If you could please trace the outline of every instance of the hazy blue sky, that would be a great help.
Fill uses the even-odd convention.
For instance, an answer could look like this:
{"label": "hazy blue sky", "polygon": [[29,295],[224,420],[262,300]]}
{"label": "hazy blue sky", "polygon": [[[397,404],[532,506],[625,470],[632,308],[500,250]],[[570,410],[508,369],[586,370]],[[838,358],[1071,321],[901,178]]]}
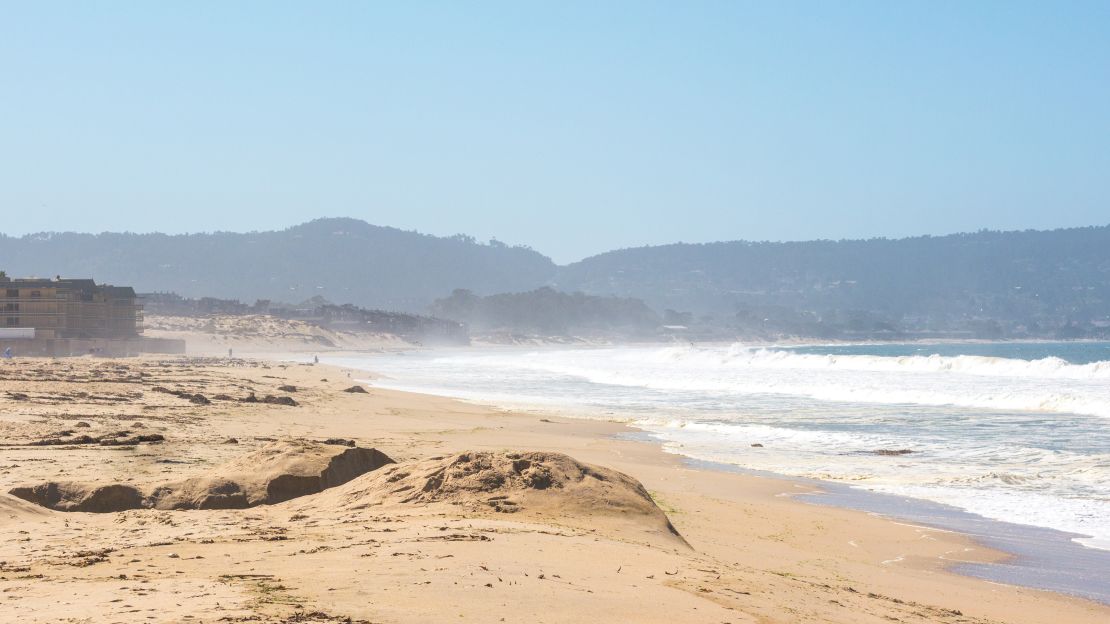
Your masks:
{"label": "hazy blue sky", "polygon": [[531,246],[564,262],[614,247],[741,238],[777,240],[907,235],[993,228],[1042,228],[1110,223],[1110,2],[513,2],[374,3],[368,2],[21,2],[0,1],[0,231],[16,234],[45,230],[212,231],[280,228],[320,216],[344,216],[442,235],[462,232]]}

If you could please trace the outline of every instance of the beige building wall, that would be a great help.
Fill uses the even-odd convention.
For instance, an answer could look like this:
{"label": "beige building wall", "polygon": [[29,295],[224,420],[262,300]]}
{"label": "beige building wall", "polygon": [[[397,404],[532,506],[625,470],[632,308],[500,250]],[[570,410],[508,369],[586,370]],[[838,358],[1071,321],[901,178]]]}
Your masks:
{"label": "beige building wall", "polygon": [[129,338],[138,336],[142,331],[142,308],[130,288],[97,287],[81,289],[66,287],[63,281],[58,287],[49,283],[26,285],[17,280],[0,281],[0,327],[19,328],[35,328],[40,339],[69,338]]}

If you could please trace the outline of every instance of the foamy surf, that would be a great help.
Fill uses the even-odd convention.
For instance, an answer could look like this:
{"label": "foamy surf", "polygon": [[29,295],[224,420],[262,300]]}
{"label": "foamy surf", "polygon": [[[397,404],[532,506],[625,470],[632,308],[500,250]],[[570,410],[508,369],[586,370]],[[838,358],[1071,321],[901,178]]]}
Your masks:
{"label": "foamy surf", "polygon": [[872,490],[944,503],[990,518],[1075,533],[1091,548],[1110,545],[1110,394],[1110,360],[1090,358],[1110,350],[1110,346],[1059,344],[1028,349],[1040,355],[1026,359],[993,355],[987,345],[946,345],[947,354],[920,353],[920,345],[891,356],[892,345],[851,347],[852,352],[819,353],[820,348],[755,348],[742,345],[524,349],[466,349],[342,362],[390,375],[383,383],[394,388],[439,393],[511,407],[532,407],[580,416],[632,421],[660,439],[668,451],[694,458],[787,475],[838,481]]}
{"label": "foamy surf", "polygon": [[1110,380],[1110,360],[1083,364],[1073,364],[1059,357],[1047,357],[1034,360],[968,355],[948,357],[935,354],[894,357],[862,355],[813,354],[761,347],[755,348],[736,343],[724,350],[691,346],[680,346],[661,349],[652,358],[661,362],[696,362],[698,366],[745,367],[777,369],[866,371],[900,373],[944,373],[993,377],[1009,377],[1043,379]]}
{"label": "foamy surf", "polygon": [[736,345],[725,348],[671,347],[646,351],[639,349],[613,349],[531,352],[525,359],[515,355],[479,356],[466,362],[493,369],[521,367],[531,371],[574,377],[595,384],[644,388],[672,392],[699,392],[727,395],[767,394],[806,397],[823,401],[896,405],[954,406],[976,408],[1110,416],[1110,361],[1075,366],[1059,358],[1030,361],[969,356],[941,357],[816,356],[762,348],[754,349]]}

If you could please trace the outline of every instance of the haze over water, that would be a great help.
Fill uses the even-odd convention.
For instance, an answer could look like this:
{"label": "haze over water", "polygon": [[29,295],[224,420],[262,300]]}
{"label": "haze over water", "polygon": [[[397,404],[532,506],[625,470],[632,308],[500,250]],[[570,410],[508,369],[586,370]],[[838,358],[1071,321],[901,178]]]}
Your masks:
{"label": "haze over water", "polygon": [[946,503],[989,518],[1071,532],[1086,546],[1110,547],[1110,343],[853,345],[757,348],[740,345],[458,349],[345,360],[341,364],[371,369],[388,376],[376,385],[443,394],[518,408],[537,408],[585,417],[626,419],[661,439],[669,451],[695,458],[788,475],[840,481],[857,487]]}

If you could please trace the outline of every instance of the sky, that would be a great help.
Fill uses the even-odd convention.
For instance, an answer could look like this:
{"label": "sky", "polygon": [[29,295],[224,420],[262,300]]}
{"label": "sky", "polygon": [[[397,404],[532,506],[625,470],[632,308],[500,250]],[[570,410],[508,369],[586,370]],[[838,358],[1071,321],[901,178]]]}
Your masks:
{"label": "sky", "polygon": [[318,217],[341,216],[439,235],[466,234],[532,247],[563,263],[615,248],[684,241],[892,237],[990,229],[1051,228],[1110,224],[1110,2],[937,1],[871,2],[616,2],[66,2],[0,0],[0,232],[16,235],[42,231],[206,232],[280,229]]}

